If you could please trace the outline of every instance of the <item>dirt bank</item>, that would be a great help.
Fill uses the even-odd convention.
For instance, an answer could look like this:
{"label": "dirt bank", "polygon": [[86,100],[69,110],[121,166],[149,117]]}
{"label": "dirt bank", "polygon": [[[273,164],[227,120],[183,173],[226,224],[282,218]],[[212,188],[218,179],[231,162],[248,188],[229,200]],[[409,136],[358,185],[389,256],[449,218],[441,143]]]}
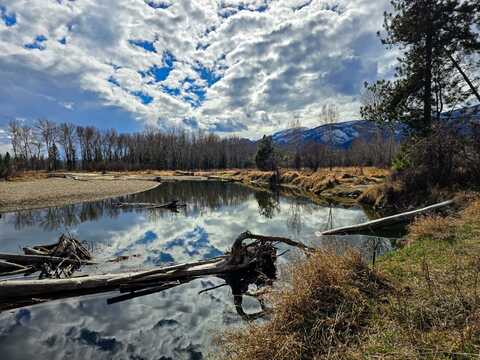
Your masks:
{"label": "dirt bank", "polygon": [[153,188],[159,185],[158,182],[143,180],[101,180],[95,179],[84,181],[60,178],[38,178],[34,180],[27,180],[7,182],[0,182],[0,213],[20,210],[58,206],[69,204],[103,199],[145,191]]}

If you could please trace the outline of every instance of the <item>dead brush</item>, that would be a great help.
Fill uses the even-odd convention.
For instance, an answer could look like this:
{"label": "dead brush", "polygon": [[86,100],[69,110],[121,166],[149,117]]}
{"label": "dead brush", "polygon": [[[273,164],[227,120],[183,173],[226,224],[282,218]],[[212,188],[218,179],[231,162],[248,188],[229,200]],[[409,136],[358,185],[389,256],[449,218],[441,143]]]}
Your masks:
{"label": "dead brush", "polygon": [[260,324],[249,324],[244,328],[227,331],[220,340],[220,349],[224,358],[231,359],[298,359],[335,358],[340,350],[357,341],[360,334],[368,322],[372,311],[372,300],[379,300],[393,289],[385,279],[373,271],[363,262],[358,254],[352,252],[340,257],[326,250],[320,250],[311,255],[308,259],[293,265],[289,272],[291,286],[270,292],[268,298],[274,310],[270,320]]}

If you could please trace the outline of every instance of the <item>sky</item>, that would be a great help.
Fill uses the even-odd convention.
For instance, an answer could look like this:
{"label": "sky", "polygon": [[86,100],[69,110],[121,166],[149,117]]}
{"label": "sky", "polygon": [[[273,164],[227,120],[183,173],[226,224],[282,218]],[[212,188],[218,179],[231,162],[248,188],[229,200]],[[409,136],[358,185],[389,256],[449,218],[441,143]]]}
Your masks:
{"label": "sky", "polygon": [[320,109],[325,104],[338,104],[341,120],[359,119],[360,93],[364,82],[390,76],[393,70],[394,54],[385,51],[376,34],[383,22],[383,11],[388,8],[388,0],[164,0],[0,0],[0,145],[9,139],[5,131],[8,120],[17,119],[28,122],[41,118],[116,129],[123,132],[140,131],[146,127],[156,127],[162,129],[181,128],[214,132],[222,136],[237,135],[254,139],[287,127],[293,119],[299,119],[303,126],[318,126]]}

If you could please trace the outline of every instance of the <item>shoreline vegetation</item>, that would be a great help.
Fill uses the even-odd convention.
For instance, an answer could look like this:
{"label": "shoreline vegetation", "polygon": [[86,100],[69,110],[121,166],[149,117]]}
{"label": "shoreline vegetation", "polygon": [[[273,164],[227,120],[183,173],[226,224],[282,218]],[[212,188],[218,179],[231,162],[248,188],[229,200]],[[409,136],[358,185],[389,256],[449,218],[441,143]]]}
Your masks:
{"label": "shoreline vegetation", "polygon": [[389,170],[371,167],[346,167],[344,168],[322,169],[317,171],[281,169],[278,181],[274,172],[249,169],[189,172],[181,171],[142,171],[120,172],[62,172],[28,171],[20,173],[6,182],[0,182],[0,213],[6,212],[65,205],[82,202],[99,200],[146,191],[158,186],[161,182],[178,181],[212,180],[241,183],[245,185],[263,188],[273,185],[279,186],[322,203],[336,203],[348,206],[356,204],[359,197],[374,187],[383,183],[389,174]]}
{"label": "shoreline vegetation", "polygon": [[218,340],[222,359],[363,359],[367,358],[394,359],[420,358],[425,359],[464,359],[477,358],[480,351],[480,256],[480,199],[478,195],[469,199],[458,213],[444,216],[432,215],[418,218],[410,226],[402,248],[383,257],[374,266],[365,264],[355,252],[340,255],[328,250],[320,250],[306,260],[299,261],[290,268],[288,284],[267,294],[266,299],[272,307],[270,319],[262,323],[250,323],[245,326],[225,331]]}

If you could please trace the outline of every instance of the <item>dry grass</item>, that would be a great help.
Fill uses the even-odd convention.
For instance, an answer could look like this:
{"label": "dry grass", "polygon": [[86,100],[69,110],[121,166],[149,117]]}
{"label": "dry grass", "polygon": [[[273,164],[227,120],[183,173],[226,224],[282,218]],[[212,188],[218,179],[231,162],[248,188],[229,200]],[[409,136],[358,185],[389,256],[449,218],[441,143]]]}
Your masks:
{"label": "dry grass", "polygon": [[444,218],[438,216],[422,217],[410,226],[407,245],[381,259],[375,272],[361,262],[357,255],[352,254],[342,257],[323,251],[293,268],[290,287],[272,293],[273,314],[271,320],[258,324],[253,324],[239,330],[231,330],[224,336],[222,344],[223,356],[228,359],[470,359],[480,358],[480,200],[475,198],[455,216],[451,215]]}
{"label": "dry grass", "polygon": [[345,256],[339,256],[327,251],[319,251],[304,261],[293,265],[291,272],[291,288],[272,292],[269,297],[275,310],[270,321],[260,324],[250,324],[245,328],[226,333],[221,342],[224,357],[230,359],[295,359],[336,358],[342,349],[356,342],[371,315],[371,302],[380,300],[390,288],[386,281],[363,263],[357,254],[351,253]]}
{"label": "dry grass", "polygon": [[[316,171],[280,169],[280,184],[319,196],[334,197],[340,198],[354,191],[362,192],[369,187],[383,182],[389,174],[389,170],[370,167],[359,168],[353,167],[340,167],[331,169],[320,169]],[[233,170],[202,172],[196,172],[197,175],[214,176],[246,183],[264,185],[269,183],[274,172],[244,169],[240,170]]]}

